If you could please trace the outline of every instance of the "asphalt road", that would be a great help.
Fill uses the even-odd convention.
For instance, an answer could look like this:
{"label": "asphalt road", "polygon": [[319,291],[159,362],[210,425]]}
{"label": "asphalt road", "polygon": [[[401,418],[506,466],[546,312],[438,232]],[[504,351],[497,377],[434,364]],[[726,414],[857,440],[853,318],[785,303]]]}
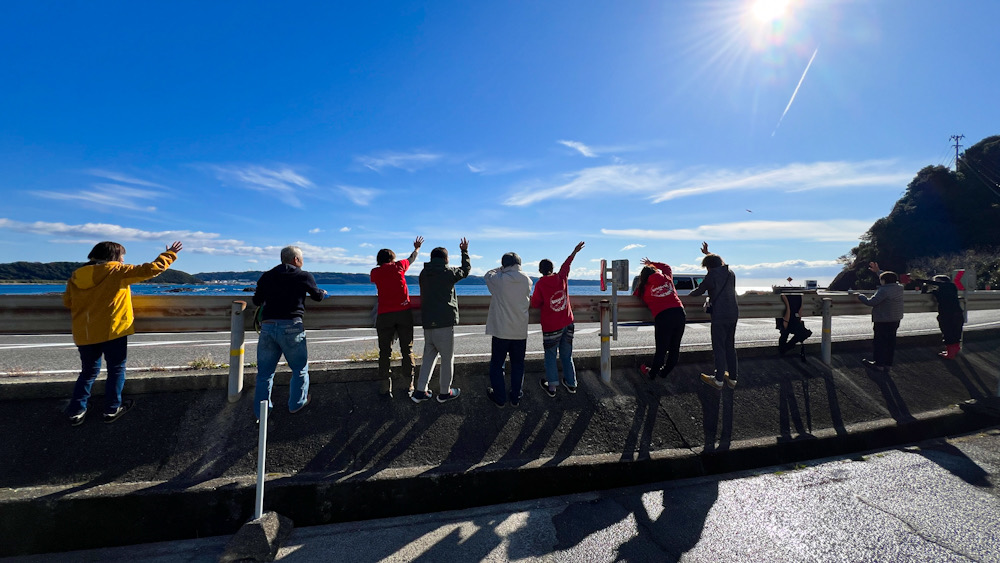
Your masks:
{"label": "asphalt road", "polygon": [[[189,369],[193,363],[201,365],[229,363],[229,333],[145,333],[129,337],[129,370]],[[72,374],[79,372],[79,357],[70,335],[1,335],[0,340],[0,375],[51,374]],[[320,369],[357,361],[351,359],[378,353],[374,328],[308,331],[310,365]],[[461,326],[456,328],[457,361],[489,358],[490,342],[482,326]],[[742,319],[737,326],[737,347],[775,345],[778,337],[772,318]],[[618,340],[612,342],[612,349],[619,351],[634,350],[638,353],[649,353],[653,346],[653,328],[651,324],[620,324]],[[871,339],[871,321],[868,315],[833,317],[833,341]],[[600,350],[598,323],[581,323],[576,326],[575,355],[598,354]],[[908,314],[901,323],[900,335],[938,333],[935,313]],[[705,323],[688,323],[681,349],[710,346],[709,324]],[[967,330],[1000,326],[1000,310],[970,311]],[[541,357],[542,349],[540,326],[532,325],[529,330],[528,357]],[[256,362],[256,334],[249,333],[245,346],[245,363]],[[808,317],[805,324],[815,333],[809,342],[819,342],[821,318]],[[422,329],[416,327],[414,351],[419,357],[423,348]]]}
{"label": "asphalt road", "polygon": [[[1000,429],[989,432],[854,456],[713,477],[691,479],[456,511],[294,529],[276,558],[285,562],[344,561],[420,561],[424,563],[462,561],[674,561],[719,563],[753,561],[796,562],[881,562],[885,561],[1000,562]],[[164,563],[217,560],[229,538],[221,537],[17,558],[24,562],[75,561],[141,561]]]}

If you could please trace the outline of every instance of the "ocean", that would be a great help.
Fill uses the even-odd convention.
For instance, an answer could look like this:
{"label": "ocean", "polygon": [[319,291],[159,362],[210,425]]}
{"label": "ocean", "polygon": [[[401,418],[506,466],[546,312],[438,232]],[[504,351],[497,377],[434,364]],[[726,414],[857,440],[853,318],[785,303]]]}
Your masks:
{"label": "ocean", "polygon": [[[215,284],[193,285],[165,284],[132,284],[132,293],[138,295],[167,295],[171,294],[190,295],[251,295],[254,287],[250,284]],[[57,293],[61,294],[66,286],[62,284],[0,284],[0,295],[33,295]],[[344,296],[357,295],[376,295],[375,284],[318,284],[323,289],[332,295]],[[611,290],[601,292],[599,285],[577,285],[572,283],[568,286],[570,295],[611,295]],[[486,285],[459,284],[455,286],[457,295],[477,296],[490,294]],[[749,291],[762,291],[771,292],[771,287],[743,286],[738,285],[737,290],[739,294]],[[409,283],[409,290],[412,295],[419,295],[419,285]]]}

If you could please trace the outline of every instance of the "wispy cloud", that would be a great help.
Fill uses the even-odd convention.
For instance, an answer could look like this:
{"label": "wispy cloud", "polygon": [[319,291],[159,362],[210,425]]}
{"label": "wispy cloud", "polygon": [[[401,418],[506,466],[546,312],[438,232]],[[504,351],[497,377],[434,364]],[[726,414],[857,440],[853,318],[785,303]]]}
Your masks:
{"label": "wispy cloud", "polygon": [[647,246],[645,245],[632,243],[634,244],[629,244],[623,247],[620,251],[626,251],[638,248],[644,248]]}
{"label": "wispy cloud", "polygon": [[[322,247],[298,241],[291,244],[302,248],[305,261],[310,262],[354,266],[375,265],[375,256],[349,255],[346,249],[338,247]],[[283,245],[257,246],[242,244],[241,245],[219,246],[202,246],[193,248],[191,252],[216,256],[248,256],[278,259]]]}
{"label": "wispy cloud", "polygon": [[598,156],[590,147],[581,142],[569,140],[557,140],[558,143],[577,151],[582,155],[589,158],[594,158]]}
{"label": "wispy cloud", "polygon": [[211,165],[207,167],[213,171],[218,179],[224,182],[231,182],[245,188],[274,195],[287,204],[301,209],[302,204],[298,196],[299,190],[313,188],[314,184],[307,178],[288,167],[268,168],[256,165],[233,165],[227,166]]}
{"label": "wispy cloud", "polygon": [[363,243],[359,244],[359,247],[366,248],[373,248],[374,246],[373,244],[365,242],[366,243]]}
{"label": "wispy cloud", "polygon": [[338,231],[343,233],[350,232],[350,227],[345,226],[341,228]]}
{"label": "wispy cloud", "polygon": [[340,185],[336,187],[349,199],[355,204],[361,206],[367,206],[380,192],[374,189],[357,187],[345,185]]}
{"label": "wispy cloud", "polygon": [[809,70],[818,52],[818,47],[812,55],[806,66],[806,67],[783,112],[771,135],[773,137],[780,126],[783,119],[788,112]]}
{"label": "wispy cloud", "polygon": [[393,152],[381,153],[377,155],[365,155],[355,157],[355,161],[365,167],[377,172],[381,172],[384,168],[395,168],[411,172],[431,165],[441,159],[442,155],[426,152],[415,151],[413,152],[403,153]]}
{"label": "wispy cloud", "polygon": [[708,171],[696,169],[689,169],[667,173],[663,166],[655,164],[619,164],[586,168],[564,176],[549,186],[539,183],[523,186],[504,201],[505,205],[516,206],[530,205],[549,199],[568,199],[598,196],[632,194],[648,197],[655,203],[708,193],[726,191],[775,190],[791,192],[826,188],[904,186],[912,179],[912,167],[904,167],[894,160],[869,160],[860,162],[841,161],[806,163],[794,163],[779,167],[739,170],[721,169]]}
{"label": "wispy cloud", "polygon": [[842,220],[812,221],[751,221],[699,226],[691,229],[652,230],[634,229],[601,229],[604,235],[637,239],[664,240],[804,240],[822,242],[857,241],[872,225],[875,219],[863,220],[846,219]]}
{"label": "wispy cloud", "polygon": [[101,210],[114,209],[124,209],[138,211],[156,211],[156,206],[148,205],[149,201],[162,197],[163,193],[158,191],[137,188],[115,184],[101,183],[93,185],[91,190],[83,190],[76,192],[34,191],[29,193],[43,198],[62,201],[84,202],[89,207]]}
{"label": "wispy cloud", "polygon": [[511,160],[513,161],[497,160],[478,160],[474,162],[467,162],[466,166],[471,173],[482,175],[493,175],[506,174],[522,170],[531,166],[531,162]]}
{"label": "wispy cloud", "polygon": [[610,165],[583,169],[570,175],[569,181],[553,187],[544,187],[532,186],[521,190],[507,199],[504,203],[511,206],[523,206],[554,198],[569,199],[597,195],[632,193],[648,193],[668,185],[672,177],[664,174],[656,167],[642,167],[634,165]]}
{"label": "wispy cloud", "polygon": [[59,222],[21,222],[0,217],[0,228],[24,233],[75,238],[75,242],[94,242],[102,240],[133,241],[155,241],[159,242],[179,240],[185,243],[198,244],[208,243],[222,245],[231,245],[242,244],[242,241],[222,239],[220,234],[198,231],[180,230],[150,231],[102,223],[90,223],[73,225]]}
{"label": "wispy cloud", "polygon": [[311,234],[316,234],[324,232],[323,229],[319,228],[314,228],[307,231]]}
{"label": "wispy cloud", "polygon": [[120,183],[159,188],[167,188],[160,184],[126,175],[118,172],[99,169],[90,169],[82,171],[90,175],[107,179]]}

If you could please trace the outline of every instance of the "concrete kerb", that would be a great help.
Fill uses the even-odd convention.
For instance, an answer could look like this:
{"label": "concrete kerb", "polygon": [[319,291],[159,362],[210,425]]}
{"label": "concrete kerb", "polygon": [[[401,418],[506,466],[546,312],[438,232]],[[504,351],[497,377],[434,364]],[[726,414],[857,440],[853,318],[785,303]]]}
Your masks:
{"label": "concrete kerb", "polygon": [[[226,389],[228,384],[228,370],[197,370],[177,372],[142,371],[130,369],[127,376],[126,392],[130,394],[158,393],[212,389]],[[68,397],[77,377],[70,375],[21,376],[0,378],[0,396],[9,399],[39,399]],[[344,382],[378,381],[378,371],[373,362],[354,363],[326,369],[310,367],[310,380],[316,384]],[[653,353],[651,348],[640,350],[612,350],[612,367],[637,367]],[[455,366],[455,375],[461,377],[487,374],[489,365],[487,361],[475,360],[464,361],[458,359]],[[682,350],[680,363],[712,363],[712,351],[707,345]],[[900,337],[900,346],[934,346],[940,342],[940,336],[935,334]],[[578,368],[600,371],[600,353],[574,354],[574,361]],[[739,347],[739,356],[746,359],[776,355],[776,346]],[[863,352],[870,350],[871,341],[852,340],[834,342],[837,353],[856,351]],[[966,342],[1000,337],[1000,328],[965,332]],[[526,361],[526,373],[544,373],[544,360],[531,358]],[[276,375],[274,385],[288,386],[290,373],[283,367]],[[817,340],[804,346],[808,356],[819,357],[821,344]],[[244,392],[255,385],[255,371],[248,369],[244,376]],[[103,385],[95,385],[92,391],[93,396],[103,396]]]}

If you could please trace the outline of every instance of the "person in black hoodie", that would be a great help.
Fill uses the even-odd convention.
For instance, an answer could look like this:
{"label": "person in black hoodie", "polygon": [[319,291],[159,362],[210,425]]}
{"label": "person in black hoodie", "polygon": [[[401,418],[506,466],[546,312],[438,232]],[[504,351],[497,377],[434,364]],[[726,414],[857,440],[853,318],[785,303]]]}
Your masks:
{"label": "person in black hoodie", "polygon": [[312,274],[301,269],[303,264],[302,250],[295,246],[287,246],[281,250],[281,264],[264,273],[258,281],[252,302],[262,308],[262,324],[257,347],[257,375],[253,409],[258,422],[260,418],[260,402],[266,400],[270,411],[273,380],[278,361],[284,356],[292,372],[288,403],[289,411],[296,414],[310,402],[306,338],[302,319],[305,309],[304,303],[307,293],[314,301],[322,301],[328,293],[318,287]]}
{"label": "person in black hoodie", "polygon": [[947,275],[936,275],[930,280],[915,280],[922,285],[922,292],[933,294],[938,304],[938,314],[937,319],[946,349],[938,354],[945,359],[954,359],[961,348],[961,341],[964,322],[964,314],[959,300],[957,287]]}
{"label": "person in black hoodie", "polygon": [[703,382],[717,390],[722,390],[725,385],[735,389],[738,379],[738,362],[735,344],[735,335],[739,314],[739,308],[736,289],[736,276],[720,256],[709,252],[707,242],[703,242],[701,249],[704,256],[702,264],[707,270],[707,275],[698,287],[688,295],[697,296],[707,292],[710,298],[711,336],[715,370],[713,374],[701,374],[700,378]]}
{"label": "person in black hoodie", "polygon": [[451,386],[454,372],[454,327],[459,321],[458,301],[453,285],[470,275],[471,265],[467,241],[464,237],[460,242],[461,258],[461,267],[448,267],[448,250],[442,246],[431,250],[431,261],[425,264],[419,276],[421,306],[421,316],[425,342],[423,356],[417,384],[411,398],[414,402],[419,403],[430,398],[429,381],[440,353],[441,361],[438,402],[442,403],[460,396],[460,389]]}

